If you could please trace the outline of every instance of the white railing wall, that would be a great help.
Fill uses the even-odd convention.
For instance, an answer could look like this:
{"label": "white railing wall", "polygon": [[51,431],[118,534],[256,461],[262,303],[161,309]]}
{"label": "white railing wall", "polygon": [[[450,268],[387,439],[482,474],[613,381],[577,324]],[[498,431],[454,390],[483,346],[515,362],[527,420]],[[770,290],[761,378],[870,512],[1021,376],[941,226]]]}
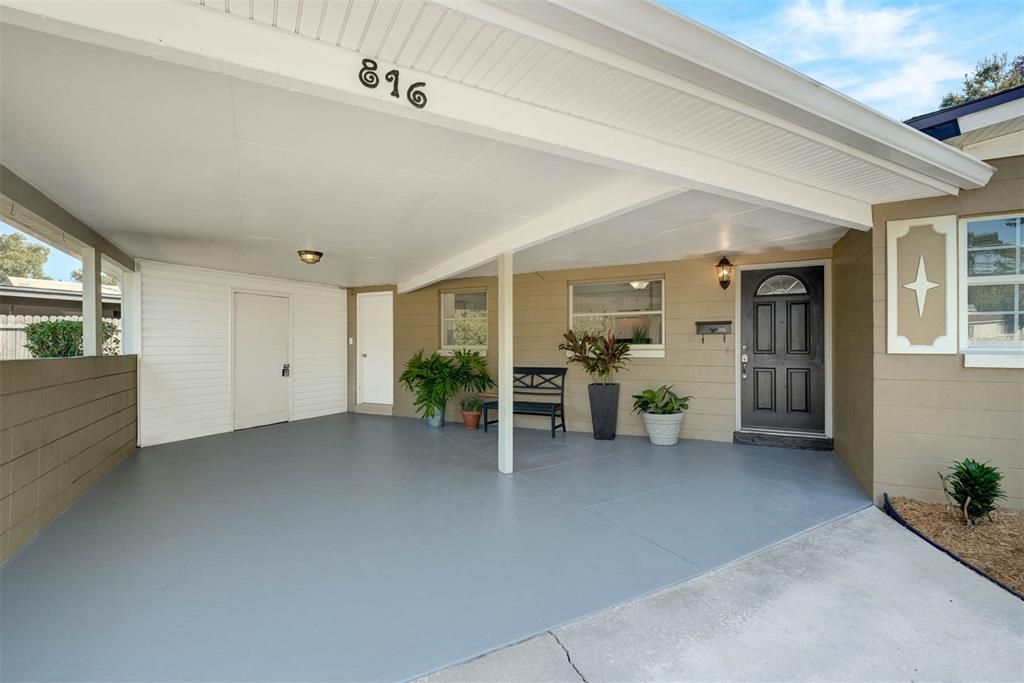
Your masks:
{"label": "white railing wall", "polygon": [[[42,316],[20,315],[0,315],[0,360],[31,359],[31,355],[25,347],[26,337],[24,329],[26,325],[37,322],[56,320],[70,320],[81,321],[83,316]],[[104,322],[113,323],[117,328],[117,337],[120,343],[122,332],[121,319],[109,318],[103,318]]]}

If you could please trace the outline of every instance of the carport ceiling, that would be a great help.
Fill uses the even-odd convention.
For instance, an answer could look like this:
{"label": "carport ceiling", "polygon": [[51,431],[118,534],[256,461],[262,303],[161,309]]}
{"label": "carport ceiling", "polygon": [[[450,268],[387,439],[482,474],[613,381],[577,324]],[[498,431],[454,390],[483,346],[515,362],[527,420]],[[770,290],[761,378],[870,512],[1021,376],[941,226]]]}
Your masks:
{"label": "carport ceiling", "polygon": [[[518,273],[604,265],[615,265],[673,260],[696,256],[756,252],[789,251],[829,248],[845,233],[847,229],[699,191],[689,191],[527,249],[514,255],[514,270]],[[497,274],[495,262],[464,274],[468,276]]]}
{"label": "carport ceiling", "polygon": [[[626,173],[334,102],[11,26],[2,25],[2,162],[135,257],[343,285],[397,282],[442,259],[622,180]],[[327,253],[319,267],[301,265],[294,251],[311,247]]]}

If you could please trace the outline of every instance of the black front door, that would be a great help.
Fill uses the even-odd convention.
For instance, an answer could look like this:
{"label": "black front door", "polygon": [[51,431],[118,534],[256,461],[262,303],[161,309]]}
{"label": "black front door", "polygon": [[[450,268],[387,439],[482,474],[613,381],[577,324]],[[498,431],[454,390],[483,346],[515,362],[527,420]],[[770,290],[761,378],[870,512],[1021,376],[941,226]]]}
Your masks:
{"label": "black front door", "polygon": [[742,429],[766,429],[823,433],[825,425],[824,270],[822,266],[743,271],[741,281],[741,415]]}

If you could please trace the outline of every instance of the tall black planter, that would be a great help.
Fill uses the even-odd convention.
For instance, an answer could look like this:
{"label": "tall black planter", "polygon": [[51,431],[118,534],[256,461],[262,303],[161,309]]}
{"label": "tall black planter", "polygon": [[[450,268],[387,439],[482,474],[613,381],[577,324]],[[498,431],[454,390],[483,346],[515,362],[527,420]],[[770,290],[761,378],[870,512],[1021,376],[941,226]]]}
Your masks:
{"label": "tall black planter", "polygon": [[594,438],[600,440],[611,440],[615,438],[617,425],[619,390],[619,385],[615,383],[591,383],[588,388]]}

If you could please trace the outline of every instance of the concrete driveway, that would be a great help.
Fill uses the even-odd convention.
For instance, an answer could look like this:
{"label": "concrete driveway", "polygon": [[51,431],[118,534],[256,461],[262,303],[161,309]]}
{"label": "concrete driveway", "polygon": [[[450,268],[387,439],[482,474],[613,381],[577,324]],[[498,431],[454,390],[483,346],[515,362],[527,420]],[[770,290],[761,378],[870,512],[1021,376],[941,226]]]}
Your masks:
{"label": "concrete driveway", "polygon": [[913,536],[873,507],[794,538],[718,570],[651,596],[611,609],[423,679],[435,683],[450,681],[582,681],[695,680],[1020,680],[1024,674],[1024,603]]}

